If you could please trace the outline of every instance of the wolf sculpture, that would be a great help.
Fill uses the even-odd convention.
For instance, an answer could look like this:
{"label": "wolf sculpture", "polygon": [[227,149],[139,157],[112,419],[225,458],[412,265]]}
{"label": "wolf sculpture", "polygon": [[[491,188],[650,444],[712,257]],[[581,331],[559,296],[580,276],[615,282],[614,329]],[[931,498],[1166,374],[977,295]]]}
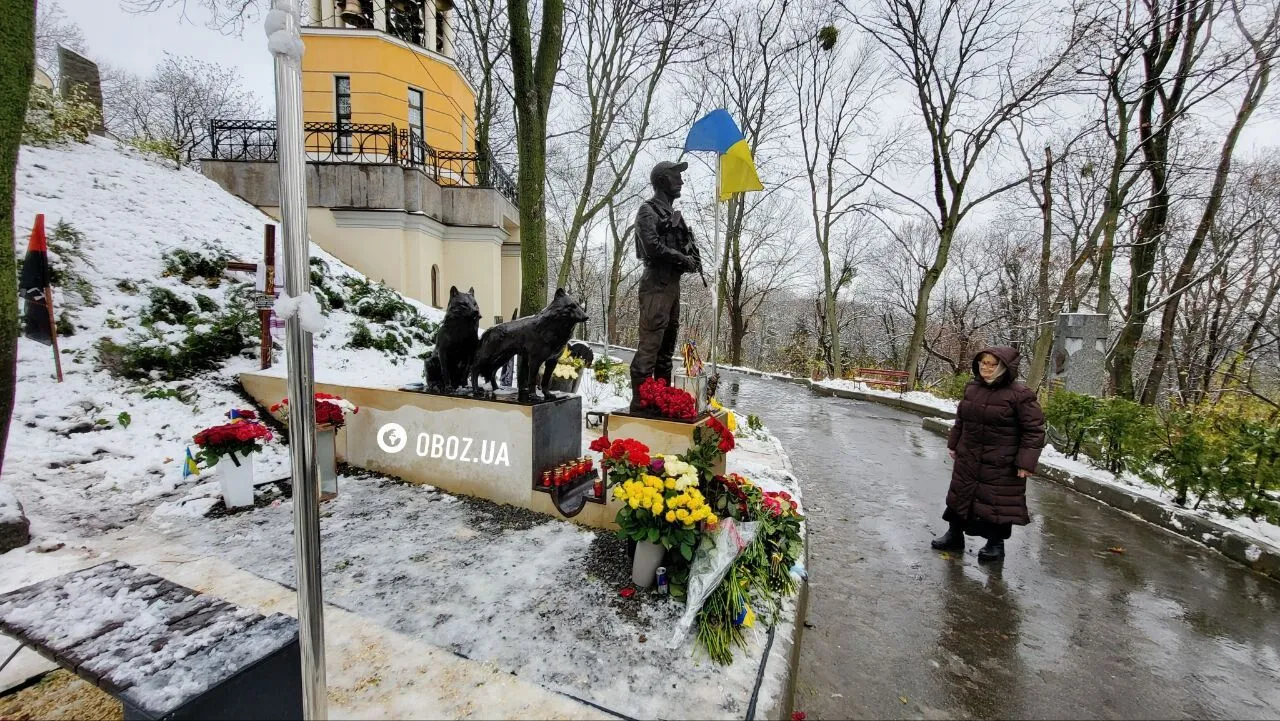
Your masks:
{"label": "wolf sculpture", "polygon": [[432,391],[448,393],[467,383],[467,374],[479,343],[478,326],[481,314],[474,296],[474,287],[464,294],[455,287],[450,287],[450,295],[444,318],[438,332],[435,349],[426,359],[425,370],[427,388]]}
{"label": "wolf sculpture", "polygon": [[537,314],[497,325],[487,330],[481,337],[470,372],[472,388],[475,395],[486,395],[479,385],[479,379],[483,377],[491,386],[490,397],[497,388],[495,374],[511,358],[518,355],[517,389],[519,402],[531,402],[536,399],[535,380],[543,367],[539,384],[543,398],[551,398],[549,388],[556,361],[572,335],[574,327],[588,319],[580,305],[561,289],[557,289],[552,302]]}

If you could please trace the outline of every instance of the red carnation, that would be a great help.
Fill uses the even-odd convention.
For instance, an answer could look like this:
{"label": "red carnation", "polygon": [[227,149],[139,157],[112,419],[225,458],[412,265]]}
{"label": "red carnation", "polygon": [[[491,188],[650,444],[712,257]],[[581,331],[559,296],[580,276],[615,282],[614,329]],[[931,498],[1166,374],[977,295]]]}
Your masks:
{"label": "red carnation", "polygon": [[610,442],[608,438],[604,436],[601,436],[593,440],[588,449],[594,452],[603,452],[608,450],[610,446]]}

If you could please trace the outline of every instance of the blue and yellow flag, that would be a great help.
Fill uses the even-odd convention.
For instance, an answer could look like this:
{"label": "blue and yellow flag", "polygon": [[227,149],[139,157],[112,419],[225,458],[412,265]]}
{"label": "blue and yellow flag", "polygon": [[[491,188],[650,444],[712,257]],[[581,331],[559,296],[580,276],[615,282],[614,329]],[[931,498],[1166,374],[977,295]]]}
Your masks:
{"label": "blue and yellow flag", "polygon": [[744,136],[729,113],[723,109],[716,109],[694,123],[688,134],[684,147],[684,151],[714,151],[720,155],[720,180],[719,201],[727,200],[733,193],[763,190],[751,153]]}
{"label": "blue and yellow flag", "polygon": [[191,453],[190,448],[187,448],[185,458],[183,470],[183,477],[184,479],[192,475],[200,475],[198,467]]}

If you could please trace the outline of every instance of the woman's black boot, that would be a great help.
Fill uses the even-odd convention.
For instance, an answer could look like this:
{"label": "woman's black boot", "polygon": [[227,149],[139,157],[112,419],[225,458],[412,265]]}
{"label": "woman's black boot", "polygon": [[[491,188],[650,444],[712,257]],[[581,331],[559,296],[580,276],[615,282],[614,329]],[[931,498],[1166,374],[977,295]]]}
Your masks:
{"label": "woman's black boot", "polygon": [[977,553],[979,562],[998,562],[1003,560],[1005,555],[1003,540],[997,539],[989,539],[984,547]]}
{"label": "woman's black boot", "polygon": [[936,550],[963,550],[965,541],[963,533],[960,526],[956,524],[950,524],[948,531],[940,537],[936,538],[931,541],[931,547]]}

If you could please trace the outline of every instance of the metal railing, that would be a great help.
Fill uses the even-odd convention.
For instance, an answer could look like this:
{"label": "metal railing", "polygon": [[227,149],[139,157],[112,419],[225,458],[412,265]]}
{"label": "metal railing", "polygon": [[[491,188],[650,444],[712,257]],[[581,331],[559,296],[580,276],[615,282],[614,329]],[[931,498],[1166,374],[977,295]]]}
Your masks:
{"label": "metal railing", "polygon": [[[486,153],[435,150],[413,130],[397,128],[394,124],[359,124],[328,122],[306,122],[303,127],[305,152],[309,163],[350,163],[396,165],[421,171],[439,185],[494,189],[518,207],[518,191],[515,181],[496,160]],[[210,159],[237,162],[275,162],[277,158],[277,130],[275,121],[222,120],[210,120]]]}

